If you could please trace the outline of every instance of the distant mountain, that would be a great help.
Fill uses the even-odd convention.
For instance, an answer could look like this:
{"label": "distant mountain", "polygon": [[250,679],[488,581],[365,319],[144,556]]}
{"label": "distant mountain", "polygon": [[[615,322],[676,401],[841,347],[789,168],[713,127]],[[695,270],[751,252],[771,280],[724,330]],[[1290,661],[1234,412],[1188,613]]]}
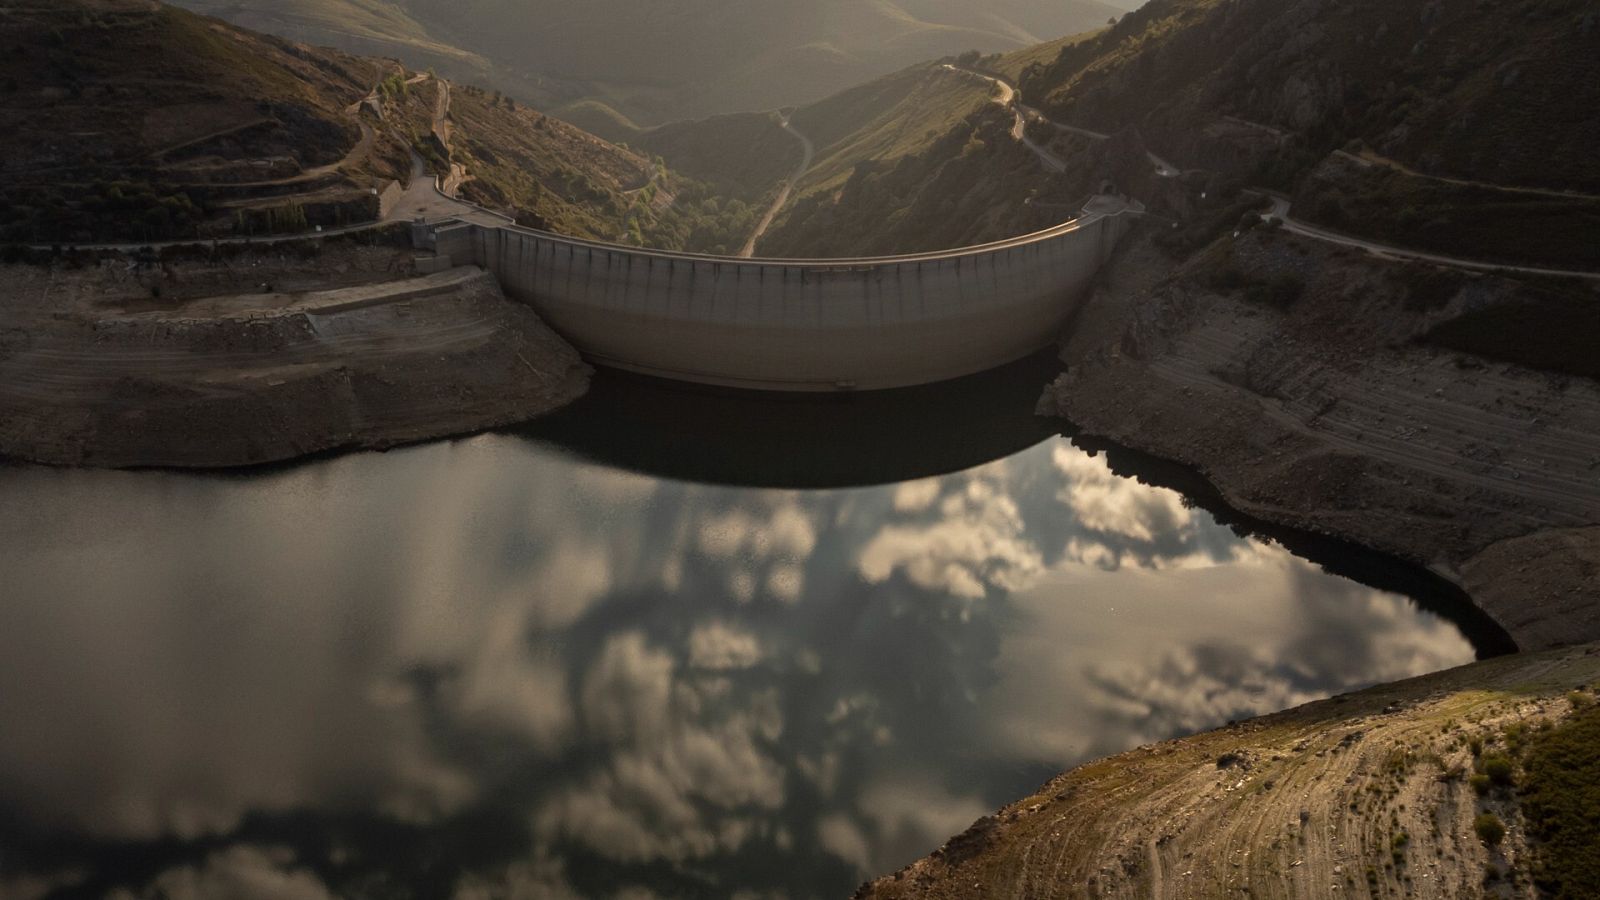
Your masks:
{"label": "distant mountain", "polygon": [[431,64],[487,68],[488,62],[472,53],[434,39],[425,26],[413,19],[399,3],[387,0],[200,0],[177,0],[176,5],[207,15],[219,17],[242,27],[298,41],[337,47],[353,53],[400,57],[417,69]]}
{"label": "distant mountain", "polygon": [[[815,156],[797,187],[796,196],[837,188],[860,162],[882,163],[921,151],[930,141],[973,112],[991,104],[992,87],[981,80],[950,71],[938,63],[922,63],[792,110],[789,122],[812,142]],[[799,142],[782,128],[780,118],[772,113],[734,113],[644,129],[590,112],[577,118],[605,137],[661,155],[674,169],[717,186],[725,196],[749,200],[768,192],[777,183],[790,177],[802,156]]]}
{"label": "distant mountain", "polygon": [[560,114],[566,106],[594,100],[641,124],[807,103],[919,61],[973,49],[991,52],[1020,48],[1062,35],[1101,26],[1124,10],[1099,0],[996,0],[978,4],[953,0],[577,0],[178,0],[181,4],[252,27],[361,52],[392,52],[414,65],[441,65],[462,76],[471,65],[499,87]]}

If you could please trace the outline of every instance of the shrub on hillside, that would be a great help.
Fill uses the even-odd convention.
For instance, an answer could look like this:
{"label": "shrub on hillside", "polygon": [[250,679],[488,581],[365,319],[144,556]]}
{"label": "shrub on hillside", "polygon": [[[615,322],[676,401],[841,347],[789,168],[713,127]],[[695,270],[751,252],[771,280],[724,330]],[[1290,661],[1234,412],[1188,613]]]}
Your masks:
{"label": "shrub on hillside", "polygon": [[1514,775],[1514,766],[1511,760],[1503,755],[1496,754],[1483,759],[1483,766],[1484,774],[1488,776],[1492,783],[1497,786],[1509,786],[1513,783]]}
{"label": "shrub on hillside", "polygon": [[1492,813],[1482,813],[1475,818],[1474,825],[1475,832],[1480,839],[1490,846],[1498,845],[1505,837],[1505,828],[1499,817]]}
{"label": "shrub on hillside", "polygon": [[1526,761],[1523,794],[1523,808],[1530,836],[1536,838],[1534,880],[1547,895],[1558,898],[1600,898],[1600,803],[1600,707],[1591,706],[1579,712],[1567,723],[1533,737]]}

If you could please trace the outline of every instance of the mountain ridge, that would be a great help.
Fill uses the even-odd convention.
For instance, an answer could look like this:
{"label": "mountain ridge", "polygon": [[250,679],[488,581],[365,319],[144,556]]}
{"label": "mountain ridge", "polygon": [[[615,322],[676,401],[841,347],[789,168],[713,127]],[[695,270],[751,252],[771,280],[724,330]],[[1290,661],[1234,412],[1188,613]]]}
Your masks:
{"label": "mountain ridge", "polygon": [[1023,48],[1040,40],[1099,26],[1123,11],[1100,0],[1009,0],[982,10],[948,0],[819,0],[730,3],[725,0],[673,0],[643,8],[622,0],[292,0],[289,7],[265,0],[177,0],[184,5],[270,31],[288,31],[294,38],[371,52],[375,45],[350,46],[352,41],[380,38],[360,23],[387,22],[383,41],[415,68],[438,63],[456,77],[488,83],[558,115],[583,101],[600,101],[643,125],[808,103],[916,62],[976,48],[985,51]]}

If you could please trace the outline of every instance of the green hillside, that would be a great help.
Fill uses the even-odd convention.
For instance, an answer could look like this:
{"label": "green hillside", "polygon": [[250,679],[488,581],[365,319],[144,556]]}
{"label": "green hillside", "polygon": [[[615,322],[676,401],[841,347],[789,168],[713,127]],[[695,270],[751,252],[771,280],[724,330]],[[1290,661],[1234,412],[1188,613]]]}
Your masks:
{"label": "green hillside", "polygon": [[792,118],[794,126],[813,140],[819,152],[801,187],[802,194],[838,188],[858,164],[865,161],[888,162],[919,152],[963,119],[991,104],[993,89],[984,82],[932,63],[916,66],[799,109]]}
{"label": "green hillside", "polygon": [[[925,151],[959,121],[986,109],[997,116],[1000,108],[991,102],[992,88],[980,79],[956,73],[937,63],[923,63],[792,111],[790,124],[814,143],[814,160],[795,192],[794,201],[841,188],[859,163],[882,164]],[[581,120],[611,139],[662,157],[673,169],[710,185],[726,204],[761,207],[769,204],[779,184],[792,176],[803,155],[799,141],[783,129],[776,113],[738,113],[641,129],[603,105],[590,102]]]}

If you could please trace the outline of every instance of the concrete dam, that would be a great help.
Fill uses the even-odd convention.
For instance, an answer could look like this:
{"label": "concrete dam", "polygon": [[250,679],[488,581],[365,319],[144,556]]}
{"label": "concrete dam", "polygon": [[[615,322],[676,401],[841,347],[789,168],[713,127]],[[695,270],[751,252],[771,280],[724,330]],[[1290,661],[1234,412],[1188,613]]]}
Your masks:
{"label": "concrete dam", "polygon": [[655,251],[569,238],[522,228],[478,216],[423,227],[418,241],[453,265],[476,264],[495,274],[507,295],[529,305],[594,363],[680,380],[753,389],[792,391],[874,390],[930,383],[976,373],[1022,358],[1055,342],[1095,275],[1142,208],[1112,197],[1095,197],[1074,220],[1040,232],[989,244],[933,253],[854,259],[747,259]]}

